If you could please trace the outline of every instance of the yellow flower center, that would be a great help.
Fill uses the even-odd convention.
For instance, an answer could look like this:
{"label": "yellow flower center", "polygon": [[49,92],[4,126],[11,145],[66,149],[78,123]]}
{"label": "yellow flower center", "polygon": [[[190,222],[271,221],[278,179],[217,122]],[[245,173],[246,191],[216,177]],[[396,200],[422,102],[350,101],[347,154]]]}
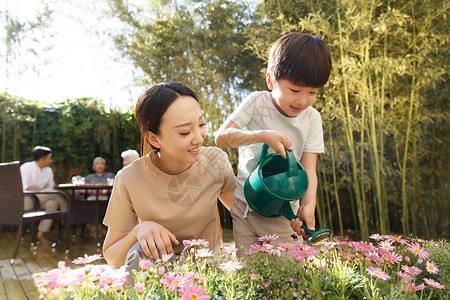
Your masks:
{"label": "yellow flower center", "polygon": [[303,251],[302,255],[306,256],[310,254],[306,252],[304,252]]}
{"label": "yellow flower center", "polygon": [[173,279],[171,283],[174,285],[179,285],[180,283],[180,281],[175,279],[174,281]]}
{"label": "yellow flower center", "polygon": [[419,249],[415,249],[416,252],[420,254],[422,251]]}
{"label": "yellow flower center", "polygon": [[377,272],[375,272],[375,274],[381,276],[381,273]]}
{"label": "yellow flower center", "polygon": [[196,300],[199,298],[197,294],[193,293],[190,293],[189,295],[189,299]]}

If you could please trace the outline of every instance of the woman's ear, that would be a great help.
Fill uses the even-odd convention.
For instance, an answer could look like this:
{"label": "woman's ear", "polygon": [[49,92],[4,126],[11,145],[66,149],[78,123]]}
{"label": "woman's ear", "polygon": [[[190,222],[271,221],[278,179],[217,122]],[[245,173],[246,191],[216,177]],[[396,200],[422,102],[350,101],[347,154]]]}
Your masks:
{"label": "woman's ear", "polygon": [[160,148],[160,144],[159,143],[158,138],[153,132],[149,131],[147,131],[146,136],[147,141],[155,148]]}
{"label": "woman's ear", "polygon": [[271,77],[270,73],[268,71],[266,74],[266,82],[269,89],[272,90],[274,89],[274,85],[273,80]]}

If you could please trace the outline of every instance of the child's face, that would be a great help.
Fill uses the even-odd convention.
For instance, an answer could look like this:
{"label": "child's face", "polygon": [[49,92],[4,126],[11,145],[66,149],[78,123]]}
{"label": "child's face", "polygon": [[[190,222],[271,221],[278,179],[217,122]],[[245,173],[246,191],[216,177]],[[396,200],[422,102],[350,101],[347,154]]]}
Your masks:
{"label": "child's face", "polygon": [[272,80],[270,74],[267,74],[267,82],[269,89],[270,89],[274,104],[281,114],[288,117],[296,117],[303,111],[311,105],[313,104],[316,99],[317,93],[320,88],[307,87],[303,86],[299,86],[288,81],[283,79],[276,80]]}
{"label": "child's face", "polygon": [[159,165],[164,172],[176,174],[185,170],[198,160],[198,156],[204,139],[207,135],[207,131],[204,117],[197,101],[190,96],[182,96],[173,102],[162,117],[159,134],[149,138],[153,146],[159,148]]}

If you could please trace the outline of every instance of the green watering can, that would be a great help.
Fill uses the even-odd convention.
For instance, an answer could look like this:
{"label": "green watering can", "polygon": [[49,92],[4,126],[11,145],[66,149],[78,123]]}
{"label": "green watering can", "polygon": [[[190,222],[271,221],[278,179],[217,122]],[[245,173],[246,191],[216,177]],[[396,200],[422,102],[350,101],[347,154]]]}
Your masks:
{"label": "green watering can", "polygon": [[[248,177],[244,186],[244,195],[250,207],[259,214],[263,216],[273,218],[283,216],[290,220],[296,219],[297,217],[292,210],[290,202],[295,201],[302,197],[306,192],[308,188],[308,176],[303,166],[296,159],[292,151],[286,148],[287,159],[284,159],[280,154],[276,153],[268,154],[268,145],[264,143],[261,150],[259,166]],[[328,229],[323,229],[315,232],[308,229],[305,223],[301,226],[309,236],[308,244],[318,244],[330,236],[332,231]]]}

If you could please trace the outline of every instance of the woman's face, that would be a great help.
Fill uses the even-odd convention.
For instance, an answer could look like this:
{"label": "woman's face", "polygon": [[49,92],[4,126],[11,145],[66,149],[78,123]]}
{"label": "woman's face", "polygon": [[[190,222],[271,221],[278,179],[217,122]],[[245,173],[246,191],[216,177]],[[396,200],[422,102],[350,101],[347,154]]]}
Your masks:
{"label": "woman's face", "polygon": [[198,157],[203,141],[207,134],[206,124],[198,102],[190,96],[181,96],[171,104],[163,116],[157,136],[149,131],[148,138],[153,147],[159,148],[156,165],[163,171],[169,174],[177,174],[183,172],[199,159]]}

